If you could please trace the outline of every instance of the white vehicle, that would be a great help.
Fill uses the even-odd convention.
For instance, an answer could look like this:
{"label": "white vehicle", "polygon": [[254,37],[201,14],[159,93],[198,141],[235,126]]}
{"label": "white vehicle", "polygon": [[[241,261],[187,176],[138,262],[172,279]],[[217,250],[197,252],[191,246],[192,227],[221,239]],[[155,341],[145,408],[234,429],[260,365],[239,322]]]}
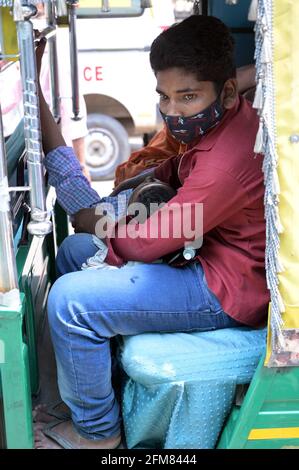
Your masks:
{"label": "white vehicle", "polygon": [[[84,95],[87,107],[88,121],[88,134],[86,138],[86,163],[93,179],[104,179],[113,177],[116,166],[128,158],[130,151],[128,136],[147,134],[157,130],[160,120],[157,110],[157,96],[155,92],[155,79],[149,63],[149,51],[151,43],[158,34],[174,22],[174,13],[172,0],[163,0],[148,2],[137,0],[111,0],[107,2],[96,0],[81,0],[77,18],[77,37],[80,91]],[[105,3],[110,5],[103,11]],[[144,8],[151,2],[151,7]]]}

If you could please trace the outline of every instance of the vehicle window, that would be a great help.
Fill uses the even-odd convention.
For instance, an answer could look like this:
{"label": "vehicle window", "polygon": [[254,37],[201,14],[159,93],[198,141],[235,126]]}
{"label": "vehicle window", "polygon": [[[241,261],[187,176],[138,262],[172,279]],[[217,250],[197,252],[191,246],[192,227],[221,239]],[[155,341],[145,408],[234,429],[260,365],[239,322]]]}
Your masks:
{"label": "vehicle window", "polygon": [[143,14],[144,9],[140,0],[110,0],[106,1],[98,0],[80,0],[80,5],[77,14],[78,18],[94,18],[109,17],[113,16],[117,17],[128,16],[139,16]]}

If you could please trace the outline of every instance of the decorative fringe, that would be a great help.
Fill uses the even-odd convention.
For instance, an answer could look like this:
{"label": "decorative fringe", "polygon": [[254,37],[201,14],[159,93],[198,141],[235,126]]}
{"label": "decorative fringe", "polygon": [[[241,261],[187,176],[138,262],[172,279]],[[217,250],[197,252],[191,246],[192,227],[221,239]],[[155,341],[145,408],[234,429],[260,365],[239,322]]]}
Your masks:
{"label": "decorative fringe", "polygon": [[252,107],[260,110],[263,108],[263,93],[262,80],[261,77],[258,81],[256,88],[255,96]]}
{"label": "decorative fringe", "polygon": [[273,186],[272,184],[273,189],[273,193],[277,195],[280,194],[280,183],[278,177],[277,170],[273,171]]}
{"label": "decorative fringe", "polygon": [[285,339],[281,330],[277,333],[276,343],[277,341],[277,347],[276,345],[277,350],[284,350],[286,346]]}
{"label": "decorative fringe", "polygon": [[262,117],[260,120],[259,127],[256,138],[254,149],[254,153],[261,153],[263,150],[263,142],[264,132],[263,134],[264,128],[264,123]]}
{"label": "decorative fringe", "polygon": [[283,300],[279,291],[277,291],[278,301],[279,306],[280,310],[281,313],[285,312],[285,306]]}
{"label": "decorative fringe", "polygon": [[278,256],[276,260],[276,271],[279,273],[281,273],[285,271],[283,264],[280,259],[279,256]]}
{"label": "decorative fringe", "polygon": [[249,9],[248,16],[248,20],[251,21],[255,21],[257,20],[258,8],[258,0],[252,0]]}
{"label": "decorative fringe", "polygon": [[279,215],[276,219],[276,221],[275,226],[279,234],[284,232],[284,229],[281,223]]}
{"label": "decorative fringe", "polygon": [[264,198],[266,225],[266,243],[265,258],[267,287],[270,291],[271,299],[271,317],[270,324],[272,343],[272,351],[276,351],[278,343],[283,348],[284,341],[282,333],[283,322],[281,314],[286,310],[279,289],[278,273],[283,271],[283,266],[279,258],[280,240],[279,235],[284,229],[281,223],[278,208],[279,201],[280,187],[277,171],[278,157],[276,149],[275,132],[275,109],[274,102],[275,98],[273,76],[273,40],[272,22],[273,12],[273,0],[258,0],[252,2],[250,8],[250,15],[257,13],[255,28],[255,35],[256,47],[255,51],[257,88],[253,106],[257,109],[260,116],[260,121],[254,148],[255,153],[264,153],[263,167],[265,186],[265,194]]}
{"label": "decorative fringe", "polygon": [[265,34],[262,46],[261,55],[261,62],[264,63],[268,63],[272,61],[272,57],[271,42],[268,36],[267,32],[265,32]]}

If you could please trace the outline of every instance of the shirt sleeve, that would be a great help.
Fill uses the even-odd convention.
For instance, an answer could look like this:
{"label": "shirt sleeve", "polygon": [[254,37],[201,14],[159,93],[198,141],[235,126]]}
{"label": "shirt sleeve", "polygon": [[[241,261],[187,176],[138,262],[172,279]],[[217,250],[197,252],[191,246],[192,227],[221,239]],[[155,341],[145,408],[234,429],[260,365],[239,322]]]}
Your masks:
{"label": "shirt sleeve", "polygon": [[48,182],[55,188],[58,202],[68,214],[73,215],[81,209],[91,207],[101,202],[101,198],[95,190],[91,188],[90,183],[82,173],[80,164],[72,148],[70,147],[58,147],[47,154],[44,160],[45,166],[48,172]]}
{"label": "shirt sleeve", "polygon": [[175,189],[178,189],[181,185],[178,175],[178,169],[180,161],[182,156],[178,155],[170,158],[162,163],[154,169],[154,177],[160,180],[169,184]]}
{"label": "shirt sleeve", "polygon": [[107,263],[120,265],[123,261],[133,260],[147,262],[151,262],[167,254],[183,248],[186,242],[196,240],[199,248],[204,234],[216,227],[244,207],[248,201],[247,193],[240,183],[231,176],[221,170],[203,164],[193,169],[191,174],[185,179],[184,184],[179,190],[176,196],[172,199],[161,209],[156,212],[143,224],[130,223],[116,226],[113,235],[106,240],[108,248]]}

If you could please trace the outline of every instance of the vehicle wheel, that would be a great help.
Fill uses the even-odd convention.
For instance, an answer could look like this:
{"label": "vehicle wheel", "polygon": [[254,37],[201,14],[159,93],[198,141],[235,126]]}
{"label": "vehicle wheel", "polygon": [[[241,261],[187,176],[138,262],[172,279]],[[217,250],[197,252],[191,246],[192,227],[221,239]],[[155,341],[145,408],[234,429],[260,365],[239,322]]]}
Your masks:
{"label": "vehicle wheel", "polygon": [[104,180],[114,178],[115,170],[117,166],[128,158],[130,154],[130,147],[127,133],[124,127],[115,119],[107,115],[94,113],[87,116],[87,121],[88,133],[85,139],[85,153],[86,165],[89,171],[92,180]]}

